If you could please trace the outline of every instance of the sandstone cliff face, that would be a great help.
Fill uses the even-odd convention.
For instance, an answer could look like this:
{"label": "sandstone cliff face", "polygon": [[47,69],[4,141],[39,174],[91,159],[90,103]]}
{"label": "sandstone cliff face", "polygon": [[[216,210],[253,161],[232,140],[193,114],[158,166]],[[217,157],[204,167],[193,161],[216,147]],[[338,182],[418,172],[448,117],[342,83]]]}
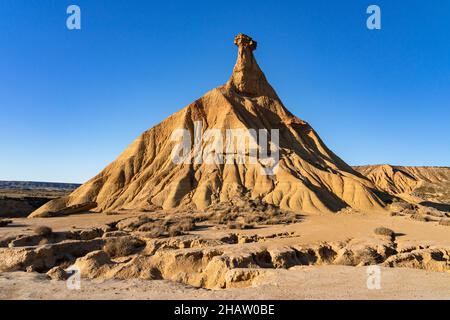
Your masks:
{"label": "sandstone cliff face", "polygon": [[[224,85],[212,90],[199,99],[142,134],[119,157],[96,176],[73,192],[70,196],[50,202],[34,212],[31,217],[57,213],[69,206],[91,202],[98,204],[94,211],[110,211],[123,209],[148,210],[156,206],[166,209],[188,207],[202,209],[220,202],[227,202],[234,198],[260,199],[285,209],[308,213],[335,212],[349,206],[356,209],[368,211],[383,210],[384,204],[377,195],[373,183],[355,171],[326,147],[318,135],[309,124],[292,115],[284,106],[260,69],[253,54],[257,43],[249,37],[241,34],[236,37],[235,43],[238,47],[238,57],[230,80]],[[177,142],[172,140],[172,134],[178,129],[187,129],[193,136],[200,123],[202,134],[208,129],[218,129],[225,137],[227,129],[279,130],[279,167],[274,175],[260,174],[266,165],[261,161],[242,163],[235,158],[223,164],[199,162],[175,164],[171,155]],[[211,143],[205,139],[201,141],[202,150],[207,150]],[[188,157],[192,159],[196,156],[193,150]],[[227,157],[225,150],[221,156]],[[248,146],[245,153],[251,152]]]}

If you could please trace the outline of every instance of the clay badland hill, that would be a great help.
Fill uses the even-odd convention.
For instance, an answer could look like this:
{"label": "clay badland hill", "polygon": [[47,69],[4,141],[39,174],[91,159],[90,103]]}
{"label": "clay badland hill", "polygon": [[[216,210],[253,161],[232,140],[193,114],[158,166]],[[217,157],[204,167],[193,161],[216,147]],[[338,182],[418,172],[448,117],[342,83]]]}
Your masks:
{"label": "clay badland hill", "polygon": [[425,205],[432,206],[443,211],[450,211],[450,167],[418,167],[394,166],[386,165],[358,166],[353,168],[361,173],[374,183],[378,189],[400,197],[407,201],[415,203],[421,203]]}
{"label": "clay badland hill", "polygon": [[[370,211],[383,210],[385,204],[371,181],[350,167],[327,147],[309,124],[293,115],[287,110],[259,67],[253,54],[258,44],[248,36],[241,34],[234,39],[238,49],[238,58],[231,77],[226,84],[212,90],[199,99],[142,134],[113,162],[97,175],[66,197],[49,202],[30,215],[36,217],[52,214],[85,204],[97,212],[113,211],[123,209],[144,210],[156,207],[165,209],[189,207],[200,209],[238,197],[246,199],[262,199],[283,209],[309,213],[326,212],[335,212],[347,207]],[[171,154],[176,142],[170,138],[176,129],[188,129],[192,134],[196,122],[201,122],[203,132],[207,129],[219,129],[224,132],[228,129],[279,129],[279,168],[275,175],[260,175],[263,165],[260,161],[254,164],[233,162],[224,164],[174,164]],[[202,141],[202,148],[208,142]]]}

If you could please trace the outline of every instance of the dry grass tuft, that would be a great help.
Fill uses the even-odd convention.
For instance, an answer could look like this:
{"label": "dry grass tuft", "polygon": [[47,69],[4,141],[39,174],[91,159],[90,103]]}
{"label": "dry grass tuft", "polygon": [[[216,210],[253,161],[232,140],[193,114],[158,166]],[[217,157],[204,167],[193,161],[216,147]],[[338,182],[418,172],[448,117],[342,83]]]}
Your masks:
{"label": "dry grass tuft", "polygon": [[121,257],[130,255],[140,250],[145,246],[145,242],[135,238],[126,236],[128,237],[108,238],[103,248],[103,249],[111,258],[117,257]]}
{"label": "dry grass tuft", "polygon": [[430,217],[420,214],[413,214],[412,216],[411,214],[411,219],[423,222],[428,222],[433,221]]}
{"label": "dry grass tuft", "polygon": [[450,219],[442,219],[439,221],[439,225],[448,226],[450,226]]}
{"label": "dry grass tuft", "polygon": [[185,234],[185,232],[193,230],[195,228],[195,224],[193,220],[194,219],[188,218],[175,219],[171,218],[171,219],[166,220],[164,224],[169,237],[179,236]]}
{"label": "dry grass tuft", "polygon": [[176,225],[172,225],[168,227],[167,232],[168,236],[170,237],[174,237],[183,235],[185,233]]}
{"label": "dry grass tuft", "polygon": [[227,227],[230,229],[237,229],[241,230],[246,229],[252,229],[256,227],[254,226],[256,225],[247,223],[240,221],[230,221],[227,223]]}
{"label": "dry grass tuft", "polygon": [[47,237],[51,235],[52,235],[53,232],[51,228],[47,226],[38,226],[33,229],[33,230],[35,234],[43,237]]}
{"label": "dry grass tuft", "polygon": [[391,216],[393,217],[398,216],[403,216],[405,215],[400,212],[391,212],[390,215]]}
{"label": "dry grass tuft", "polygon": [[151,238],[159,238],[164,236],[165,232],[166,231],[162,228],[158,227],[155,227],[150,230],[147,231],[146,236],[146,237]]}
{"label": "dry grass tuft", "polygon": [[388,228],[384,227],[379,227],[374,230],[374,234],[386,236],[393,237],[395,236],[395,232],[392,230]]}
{"label": "dry grass tuft", "polygon": [[187,232],[195,229],[195,218],[172,215],[164,217],[156,218],[158,217],[151,217],[143,215],[136,220],[130,223],[121,225],[121,229],[130,232],[137,231],[146,233],[146,237],[157,238],[167,236],[171,237],[183,235]]}

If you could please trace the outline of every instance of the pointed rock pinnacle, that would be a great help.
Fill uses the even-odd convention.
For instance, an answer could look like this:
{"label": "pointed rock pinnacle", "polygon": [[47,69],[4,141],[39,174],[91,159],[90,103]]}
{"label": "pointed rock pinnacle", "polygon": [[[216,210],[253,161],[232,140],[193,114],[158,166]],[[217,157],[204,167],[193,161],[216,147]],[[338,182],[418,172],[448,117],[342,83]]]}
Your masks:
{"label": "pointed rock pinnacle", "polygon": [[227,86],[240,94],[248,96],[267,96],[273,98],[278,98],[275,92],[268,82],[264,74],[258,65],[254,57],[253,52],[257,47],[257,42],[250,37],[243,34],[239,34],[235,37],[234,42],[238,47],[238,57],[231,77],[227,83]]}

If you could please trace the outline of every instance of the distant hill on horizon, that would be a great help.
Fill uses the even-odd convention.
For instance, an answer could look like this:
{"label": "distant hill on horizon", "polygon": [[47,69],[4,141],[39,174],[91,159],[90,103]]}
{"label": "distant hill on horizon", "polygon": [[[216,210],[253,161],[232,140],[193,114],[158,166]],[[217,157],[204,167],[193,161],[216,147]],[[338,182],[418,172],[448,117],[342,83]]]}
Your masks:
{"label": "distant hill on horizon", "polygon": [[82,184],[71,183],[49,182],[25,181],[0,181],[0,189],[33,189],[56,190],[70,190],[68,191],[74,190]]}

